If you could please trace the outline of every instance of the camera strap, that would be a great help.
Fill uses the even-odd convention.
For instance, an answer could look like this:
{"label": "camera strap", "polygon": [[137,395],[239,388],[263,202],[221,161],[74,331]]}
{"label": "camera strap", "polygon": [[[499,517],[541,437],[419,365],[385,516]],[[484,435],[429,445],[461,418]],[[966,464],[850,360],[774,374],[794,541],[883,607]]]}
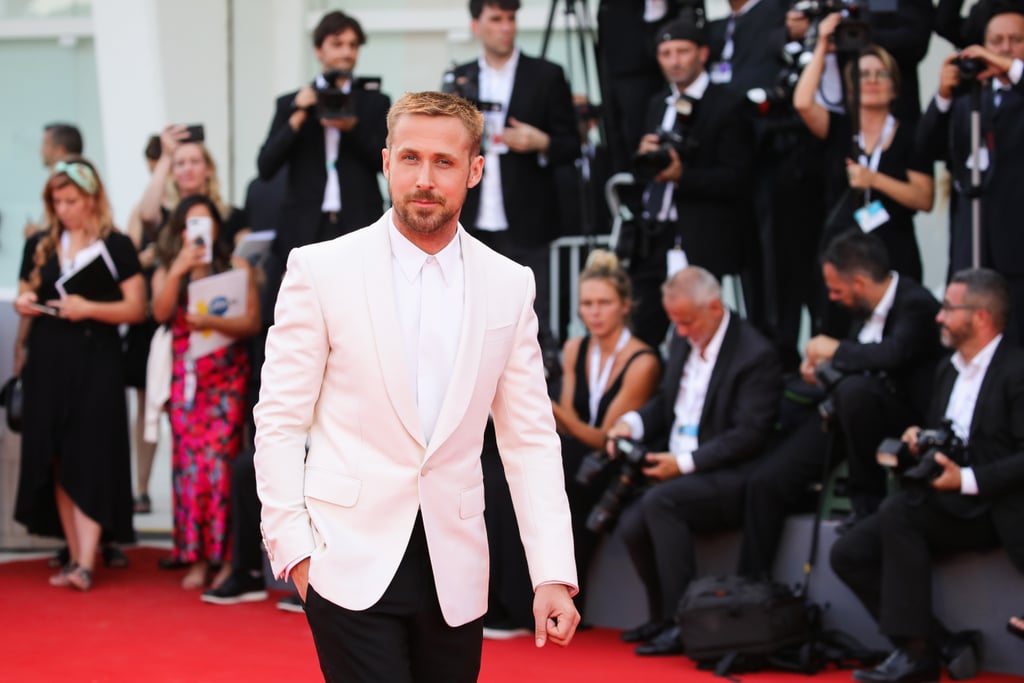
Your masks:
{"label": "camera strap", "polygon": [[[859,156],[858,161],[860,165],[864,166],[873,172],[877,172],[885,141],[889,138],[895,127],[896,121],[892,114],[888,114],[882,129],[881,134],[872,151],[870,157],[866,155],[866,144],[863,130],[858,132],[858,144],[862,152]],[[869,204],[871,200],[870,188],[865,191],[865,205]]]}
{"label": "camera strap", "polygon": [[592,343],[589,374],[589,425],[595,426],[599,405],[607,386],[613,364],[616,358],[631,338],[631,334],[628,328],[624,327],[615,346],[605,363],[601,366],[601,349],[596,337],[591,337]]}

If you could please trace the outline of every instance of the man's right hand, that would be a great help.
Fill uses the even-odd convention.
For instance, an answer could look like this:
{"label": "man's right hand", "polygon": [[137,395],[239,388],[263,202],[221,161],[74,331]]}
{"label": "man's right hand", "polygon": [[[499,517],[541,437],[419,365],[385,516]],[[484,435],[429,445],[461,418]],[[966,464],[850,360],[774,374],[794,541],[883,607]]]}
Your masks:
{"label": "man's right hand", "polygon": [[305,121],[307,116],[308,110],[316,104],[317,99],[316,92],[311,84],[306,84],[297,93],[293,101],[293,105],[295,109],[289,117],[289,125],[295,132],[299,129]]}
{"label": "man's right hand", "polygon": [[952,99],[955,89],[960,85],[960,70],[958,66],[955,62],[959,57],[959,53],[950,54],[941,65],[938,92],[939,96],[947,100]]}
{"label": "man's right hand", "polygon": [[627,423],[623,421],[618,421],[608,431],[606,435],[606,451],[610,457],[614,457],[615,453],[614,439],[619,438],[632,438],[632,433],[631,429]]}
{"label": "man's right hand", "polygon": [[308,585],[309,558],[305,558],[292,568],[289,577],[294,584],[301,600],[305,604],[307,595]]}

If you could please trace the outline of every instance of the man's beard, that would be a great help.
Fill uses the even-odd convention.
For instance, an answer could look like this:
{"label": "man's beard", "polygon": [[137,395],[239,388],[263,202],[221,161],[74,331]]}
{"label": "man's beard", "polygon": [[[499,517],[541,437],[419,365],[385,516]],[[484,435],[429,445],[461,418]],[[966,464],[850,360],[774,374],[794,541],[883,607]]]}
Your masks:
{"label": "man's beard", "polygon": [[[393,202],[394,211],[403,224],[415,233],[427,235],[437,232],[458,215],[458,209],[450,210],[445,196],[428,192],[415,192],[404,196],[400,202]],[[438,203],[426,209],[418,209],[410,205],[419,199]]]}
{"label": "man's beard", "polygon": [[956,332],[945,326],[940,326],[940,342],[946,348],[953,350],[958,349],[963,343],[967,339],[973,334],[973,326],[969,325]]}

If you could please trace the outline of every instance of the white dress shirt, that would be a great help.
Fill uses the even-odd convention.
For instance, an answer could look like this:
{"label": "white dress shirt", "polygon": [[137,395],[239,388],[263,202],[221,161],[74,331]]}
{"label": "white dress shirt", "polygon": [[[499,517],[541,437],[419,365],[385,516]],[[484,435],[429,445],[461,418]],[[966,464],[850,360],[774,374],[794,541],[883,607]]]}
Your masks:
{"label": "white dress shirt", "polygon": [[499,68],[492,67],[482,55],[479,59],[479,96],[481,101],[497,106],[484,112],[485,123],[484,144],[485,170],[481,181],[480,202],[475,224],[476,229],[491,231],[507,230],[509,226],[503,203],[500,158],[509,149],[499,139],[507,123],[506,119],[520,53],[517,47],[507,62]]}
{"label": "white dress shirt", "polygon": [[[670,131],[674,128],[677,116],[677,110],[675,104],[680,98],[681,94],[674,83],[670,83],[671,94],[666,97],[666,107],[661,124],[661,130]],[[659,221],[676,221],[678,217],[673,199],[676,182],[667,182],[661,208],[656,216]],[[682,93],[695,100],[701,99],[710,83],[710,79],[706,71],[702,71],[699,75]]]}
{"label": "white dress shirt", "polygon": [[[337,168],[337,160],[339,152],[341,133],[339,129],[329,126],[324,126],[324,135],[325,155],[327,176],[321,208],[321,212],[339,212],[341,208],[340,183]],[[321,90],[329,85],[321,73],[317,75],[316,82],[316,87]],[[351,91],[351,80],[341,90],[346,93]]]}
{"label": "white dress shirt", "polygon": [[[400,233],[392,220],[389,231],[392,252],[393,278],[397,308],[409,370],[410,384],[417,399],[418,406],[428,440],[449,383],[461,334],[464,304],[465,282],[461,243],[458,235],[436,255],[426,254]],[[443,276],[443,304],[427,316],[420,315],[423,298],[423,269],[431,259],[436,260]],[[421,349],[421,332],[430,334],[430,349]],[[429,353],[430,367],[425,369],[420,361],[422,351]],[[428,382],[435,386],[424,387],[423,382]]]}
{"label": "white dress shirt", "polygon": [[862,344],[881,343],[885,325],[893,304],[899,279],[898,272],[890,271],[891,282],[880,300],[858,333],[858,341]]}
{"label": "white dress shirt", "polygon": [[[1003,337],[1000,333],[968,362],[964,358],[958,350],[950,359],[958,374],[949,397],[944,417],[951,419],[954,431],[967,445],[977,401],[981,387],[995,352]],[[968,495],[976,495],[978,491],[976,479],[971,468],[965,466],[961,471],[961,493]]]}

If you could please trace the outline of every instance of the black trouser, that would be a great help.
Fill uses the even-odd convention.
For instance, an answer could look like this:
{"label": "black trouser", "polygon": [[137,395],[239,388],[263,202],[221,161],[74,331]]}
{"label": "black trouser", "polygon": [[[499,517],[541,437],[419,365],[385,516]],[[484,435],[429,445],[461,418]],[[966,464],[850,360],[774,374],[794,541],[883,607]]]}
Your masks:
{"label": "black trouser", "polygon": [[951,514],[938,504],[937,497],[961,495],[957,493],[930,493],[922,500],[915,497],[915,492],[901,491],[887,499],[876,514],[853,527],[839,538],[831,549],[831,566],[840,579],[849,587],[878,622],[881,632],[893,639],[926,638],[937,644],[946,632],[932,615],[932,572],[934,555],[952,551],[981,550],[996,547],[1000,543],[989,513],[966,520]]}
{"label": "black trouser", "polygon": [[417,516],[409,544],[393,580],[379,601],[365,611],[352,611],[331,603],[309,586],[305,611],[312,633],[325,681],[333,683],[426,683],[474,683],[479,673],[482,645],[481,618],[455,628],[447,626],[439,605],[421,517]]}
{"label": "black trouser", "polygon": [[752,470],[753,462],[747,462],[729,468],[680,476],[654,485],[625,509],[619,521],[620,532],[647,592],[651,620],[666,620],[674,618],[679,601],[696,572],[693,534],[718,532],[739,527],[742,523],[743,496],[747,477]]}
{"label": "black trouser", "polygon": [[254,451],[248,448],[239,453],[232,465],[231,497],[232,543],[232,568],[236,571],[262,572],[264,555],[260,530],[261,503],[258,497],[255,472],[253,462]]}
{"label": "black trouser", "polygon": [[824,458],[827,452],[829,436],[823,431],[817,415],[812,414],[779,444],[758,461],[757,467],[748,480],[744,516],[744,530],[741,549],[739,572],[753,578],[771,577],[779,542],[782,536],[787,515],[812,509],[815,496],[810,491],[810,485],[822,478]]}

